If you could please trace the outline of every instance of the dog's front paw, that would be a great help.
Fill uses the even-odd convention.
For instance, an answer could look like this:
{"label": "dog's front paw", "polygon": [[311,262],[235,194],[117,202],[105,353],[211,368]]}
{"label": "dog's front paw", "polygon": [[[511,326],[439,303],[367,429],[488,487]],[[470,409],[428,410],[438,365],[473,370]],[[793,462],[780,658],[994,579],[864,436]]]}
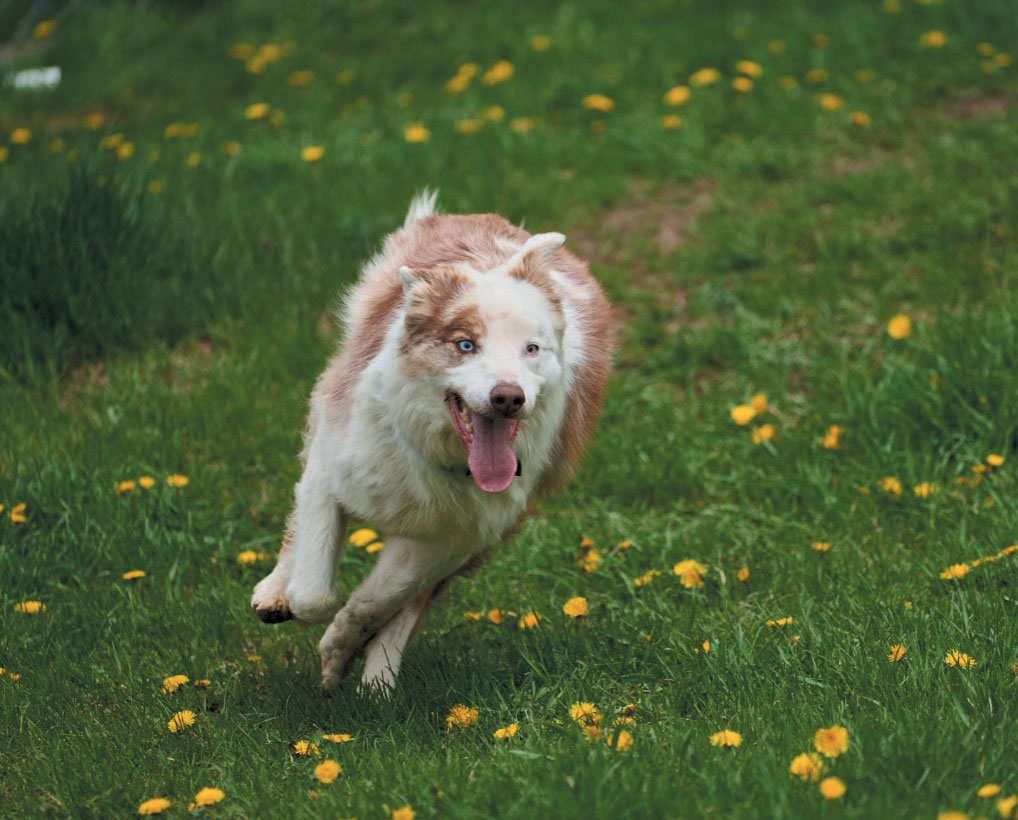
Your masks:
{"label": "dog's front paw", "polygon": [[286,591],[286,597],[289,606],[289,610],[296,619],[308,624],[323,623],[331,621],[343,602],[340,593],[333,585],[319,590],[296,586],[291,582]]}
{"label": "dog's front paw", "polygon": [[258,618],[264,623],[273,624],[289,620],[293,617],[283,587],[278,578],[271,574],[255,585],[251,600],[251,604]]}

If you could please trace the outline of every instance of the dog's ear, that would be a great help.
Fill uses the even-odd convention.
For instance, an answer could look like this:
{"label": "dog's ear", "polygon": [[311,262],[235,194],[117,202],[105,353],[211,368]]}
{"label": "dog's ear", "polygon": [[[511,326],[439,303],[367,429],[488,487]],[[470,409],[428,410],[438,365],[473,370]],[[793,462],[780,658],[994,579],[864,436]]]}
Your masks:
{"label": "dog's ear", "polygon": [[556,311],[561,312],[561,298],[551,273],[552,253],[565,242],[565,236],[557,231],[531,236],[527,241],[505,265],[507,276],[527,282],[541,290]]}
{"label": "dog's ear", "polygon": [[407,266],[401,266],[399,269],[399,276],[403,291],[405,297],[409,297],[413,288],[419,284],[426,285],[430,279],[428,271],[423,269],[414,269]]}

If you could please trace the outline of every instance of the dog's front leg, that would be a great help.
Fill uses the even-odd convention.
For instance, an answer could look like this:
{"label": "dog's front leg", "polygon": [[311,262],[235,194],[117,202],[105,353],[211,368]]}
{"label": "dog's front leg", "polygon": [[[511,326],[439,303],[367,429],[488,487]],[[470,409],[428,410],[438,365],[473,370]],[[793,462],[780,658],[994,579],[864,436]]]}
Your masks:
{"label": "dog's front leg", "polygon": [[425,611],[434,593],[435,587],[430,587],[419,594],[396,613],[374,636],[367,645],[365,653],[365,664],[361,682],[361,688],[365,693],[374,692],[384,692],[394,688],[395,682],[401,663],[402,657],[407,645],[419,626]]}
{"label": "dog's front leg", "polygon": [[[323,688],[327,689],[337,685],[353,655],[414,598],[431,589],[437,582],[451,573],[463,561],[440,546],[401,537],[389,537],[378,562],[363,582],[352,594],[326,631],[319,644],[322,660]],[[404,634],[397,642],[404,645],[411,635],[416,616],[411,620],[409,610],[406,619],[394,624],[394,630]]]}
{"label": "dog's front leg", "polygon": [[277,595],[282,589],[282,602],[294,618],[307,623],[323,623],[331,619],[341,604],[340,594],[335,585],[335,573],[345,526],[344,517],[332,490],[329,469],[323,446],[316,442],[312,442],[304,472],[295,489],[295,507],[289,519],[287,536],[276,567],[271,574],[256,587],[253,603],[261,616],[258,598],[270,591]]}

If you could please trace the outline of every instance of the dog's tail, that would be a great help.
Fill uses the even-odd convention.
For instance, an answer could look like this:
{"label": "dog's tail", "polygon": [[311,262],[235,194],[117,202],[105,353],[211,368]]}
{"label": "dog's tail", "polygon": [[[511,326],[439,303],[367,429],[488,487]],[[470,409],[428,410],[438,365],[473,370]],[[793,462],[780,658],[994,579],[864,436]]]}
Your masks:
{"label": "dog's tail", "polygon": [[412,200],[406,217],[404,223],[404,228],[408,227],[418,220],[435,214],[438,191],[425,188],[416,195]]}

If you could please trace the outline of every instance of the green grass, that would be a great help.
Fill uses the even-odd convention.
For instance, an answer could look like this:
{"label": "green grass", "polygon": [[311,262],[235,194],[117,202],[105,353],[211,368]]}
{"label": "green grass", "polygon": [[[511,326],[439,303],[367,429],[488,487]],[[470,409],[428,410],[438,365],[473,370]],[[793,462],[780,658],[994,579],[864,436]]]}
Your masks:
{"label": "green grass", "polygon": [[[938,577],[947,566],[996,554],[1017,540],[1018,200],[1011,159],[1018,154],[1018,69],[976,49],[1018,42],[1013,2],[864,3],[753,2],[725,10],[704,2],[517,4],[315,4],[297,11],[256,3],[66,6],[51,37],[33,42],[27,3],[0,10],[0,27],[22,38],[1,70],[59,63],[66,80],[53,92],[3,94],[0,108],[0,505],[0,804],[13,816],[131,816],[148,797],[169,797],[177,818],[203,785],[225,790],[216,817],[386,817],[408,804],[422,817],[934,817],[950,809],[995,817],[996,803],[974,794],[987,781],[1018,794],[1013,737],[1018,714],[1018,552],[977,566],[956,582]],[[453,582],[412,645],[392,700],[360,698],[351,680],[326,699],[318,692],[317,630],[258,624],[246,601],[268,566],[237,563],[242,549],[274,554],[290,501],[308,392],[338,338],[328,311],[418,190],[431,184],[448,211],[497,211],[533,230],[562,230],[607,288],[620,317],[616,367],[598,433],[580,472],[483,570]],[[826,765],[848,788],[836,802],[788,775],[788,763],[831,724],[849,729],[849,751]],[[636,704],[629,751],[586,742],[567,711],[577,701],[595,702],[607,726],[626,704]],[[468,60],[485,70],[499,58],[514,63],[512,79],[448,94],[443,85]],[[344,768],[335,784],[321,785],[290,743],[311,739]],[[228,51],[237,42],[280,44],[283,56],[255,75]],[[706,65],[723,75],[674,110],[661,97]],[[374,559],[351,546],[342,559],[340,585],[349,592]],[[709,565],[704,586],[686,590],[671,568],[685,558]],[[743,428],[728,414],[761,391],[770,410]],[[729,87],[740,58],[764,68],[748,94]],[[454,124],[497,104],[505,118],[463,135]],[[479,709],[476,725],[449,729],[444,718],[457,702]],[[577,565],[581,535],[593,538],[602,563],[589,575]],[[213,683],[163,694],[162,679],[177,673]],[[957,483],[993,452],[1006,460],[978,482]],[[912,336],[892,340],[885,323],[898,312],[912,317]],[[721,751],[708,738],[726,727],[743,734],[740,748]],[[609,114],[584,109],[581,99],[596,91],[617,102]],[[182,708],[197,713],[195,726],[173,735],[166,724]],[[955,648],[977,659],[974,669],[947,668],[943,656]],[[247,121],[245,107],[264,100],[282,116]],[[582,623],[561,613],[573,595],[590,602]],[[431,138],[415,145],[403,138],[406,123],[423,122]],[[146,475],[157,484],[117,495],[115,483]],[[134,149],[123,159],[100,143],[116,133]],[[540,629],[520,630],[516,620],[531,609],[542,614]],[[775,439],[755,446],[750,429],[773,423]],[[198,123],[194,136],[164,137],[172,123]],[[832,424],[844,428],[836,450],[819,445]],[[919,44],[930,29],[947,34],[942,49]],[[502,625],[463,616],[503,609]],[[34,617],[14,610],[25,599],[46,604]],[[307,145],[324,146],[321,162],[300,161]],[[514,740],[494,740],[492,731],[516,721]],[[901,480],[900,497],[880,489],[886,475]],[[32,129],[27,145],[7,142],[15,128]],[[306,87],[287,83],[295,70],[314,72]],[[551,36],[548,52],[530,49],[533,34]],[[330,731],[354,735],[346,745],[319,740]],[[892,643],[908,647],[899,664],[886,660]],[[818,104],[824,92],[844,101],[835,111]],[[938,486],[926,499],[911,490],[924,481]],[[665,113],[683,118],[676,131],[661,126]]]}

